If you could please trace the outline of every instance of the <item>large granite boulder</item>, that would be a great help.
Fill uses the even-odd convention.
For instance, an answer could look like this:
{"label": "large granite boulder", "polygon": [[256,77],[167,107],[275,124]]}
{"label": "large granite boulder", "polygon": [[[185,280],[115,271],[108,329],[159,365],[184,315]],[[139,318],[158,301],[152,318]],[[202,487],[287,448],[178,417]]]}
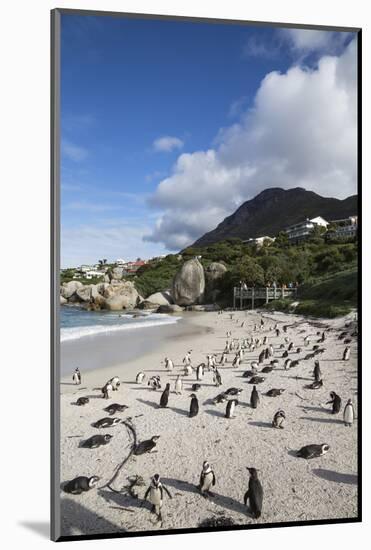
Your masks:
{"label": "large granite boulder", "polygon": [[121,280],[123,276],[124,270],[122,267],[114,267],[111,272],[111,279],[114,280]]}
{"label": "large granite boulder", "polygon": [[80,281],[71,281],[67,283],[63,283],[63,284],[60,290],[62,296],[67,299],[71,298],[74,293],[80,288],[84,286]]}
{"label": "large granite boulder", "polygon": [[61,295],[60,296],[60,305],[63,305],[67,303],[67,299],[65,298]]}
{"label": "large granite boulder", "polygon": [[152,302],[148,300],[143,300],[139,303],[138,308],[138,309],[145,310],[154,310],[158,308],[158,304]]}
{"label": "large granite boulder", "polygon": [[173,295],[175,304],[184,306],[202,303],[204,298],[205,286],[205,279],[204,270],[202,265],[196,257],[184,263],[183,265],[174,277],[173,286]]}
{"label": "large granite boulder", "polygon": [[178,305],[174,304],[171,304],[167,305],[160,305],[156,311],[156,313],[165,313],[167,314],[183,312],[184,308]]}
{"label": "large granite boulder", "polygon": [[109,285],[104,291],[103,295],[105,299],[105,307],[110,310],[115,311],[126,309],[132,309],[136,307],[139,301],[139,295],[132,282],[122,282],[122,283],[113,285]]}
{"label": "large granite boulder", "polygon": [[90,302],[92,297],[92,290],[91,285],[86,285],[76,290],[76,295],[81,302]]}
{"label": "large granite boulder", "polygon": [[158,292],[153,294],[146,298],[146,301],[148,301],[154,304],[161,305],[168,305],[173,303],[173,300],[171,295],[168,291],[164,291],[162,292]]}

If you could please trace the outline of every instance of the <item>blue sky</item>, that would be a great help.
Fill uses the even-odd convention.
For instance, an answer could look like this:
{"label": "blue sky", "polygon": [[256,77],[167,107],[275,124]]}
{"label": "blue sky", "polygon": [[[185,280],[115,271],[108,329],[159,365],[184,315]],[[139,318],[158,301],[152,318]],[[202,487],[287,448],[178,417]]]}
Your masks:
{"label": "blue sky", "polygon": [[[275,168],[272,179],[264,184],[263,162],[257,167],[255,159],[260,158],[265,143],[251,142],[252,136],[261,135],[262,121],[270,113],[265,96],[270,84],[268,76],[277,77],[277,91],[289,116],[291,100],[296,110],[295,96],[287,97],[287,82],[295,90],[301,78],[313,78],[308,84],[321,92],[322,86],[313,81],[317,74],[325,83],[332,68],[320,69],[322,57],[327,56],[345,70],[354,62],[354,54],[340,65],[354,41],[351,34],[308,31],[297,35],[281,30],[250,26],[84,16],[67,14],[62,17],[61,112],[62,267],[94,262],[103,257],[108,259],[148,257],[179,249],[213,227],[245,200],[250,198],[265,187],[294,185],[301,168],[292,164],[288,178]],[[304,166],[303,182],[308,188],[317,177],[308,175],[308,167]],[[272,133],[278,143],[281,124],[274,120]],[[349,194],[351,175],[347,173],[344,182],[344,196]],[[347,115],[351,119],[352,90],[348,90]],[[351,171],[352,158],[341,172]],[[331,159],[333,173],[337,155]],[[328,93],[339,92],[339,85]],[[289,155],[289,144],[282,156]],[[254,159],[247,157],[254,150]],[[289,73],[296,68],[300,73]]]}

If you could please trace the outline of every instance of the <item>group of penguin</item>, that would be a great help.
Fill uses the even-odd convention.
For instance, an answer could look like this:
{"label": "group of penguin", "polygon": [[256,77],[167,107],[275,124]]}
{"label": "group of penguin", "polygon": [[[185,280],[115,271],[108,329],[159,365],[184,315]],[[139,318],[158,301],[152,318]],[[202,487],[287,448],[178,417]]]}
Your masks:
{"label": "group of penguin", "polygon": [[[268,343],[268,337],[258,338],[231,339],[233,333],[227,330],[227,343],[218,363],[224,366],[227,362],[227,356],[235,350],[236,354],[231,364],[232,367],[240,366],[246,352],[250,352]],[[258,469],[248,466],[249,478],[248,489],[243,497],[246,506],[249,501],[250,515],[257,520],[261,516],[263,503],[263,488],[258,476]],[[195,369],[192,365],[191,349],[183,357],[183,376],[190,376],[195,370],[198,383],[202,380],[206,371],[212,371],[214,385],[219,387],[222,383],[220,372],[217,367],[215,354],[207,355],[207,362],[199,364]],[[243,378],[250,378],[249,383],[253,384],[250,400],[250,407],[256,410],[260,401],[257,385],[266,379],[258,374],[258,366],[276,353],[271,343],[259,353],[258,361],[251,361],[251,369],[243,373]],[[152,503],[152,511],[160,522],[162,518],[161,510],[165,493],[172,499],[170,492],[162,482],[159,474],[155,474],[143,497]],[[227,402],[225,416],[229,419],[234,418],[235,410],[239,400],[229,398],[237,396],[244,390],[232,386],[211,400],[215,404]],[[88,477],[80,476],[65,484],[64,489],[68,493],[77,494],[94,489],[100,478],[96,476]],[[203,462],[198,488],[203,497],[213,496],[211,489],[216,483],[215,473],[208,462]],[[114,426],[121,423],[122,419],[112,416],[125,410],[128,406],[115,403],[103,409],[110,415],[95,422],[93,426],[100,429]],[[295,453],[298,458],[311,459],[323,456],[331,449],[327,443],[305,445]],[[286,338],[287,350],[282,343],[279,349],[284,349],[280,358],[285,359],[284,370],[293,368],[299,365],[299,361],[288,358],[289,352],[300,354],[303,348],[294,348],[294,344]],[[109,434],[97,434],[82,442],[81,447],[93,449],[109,443],[113,436]],[[134,450],[135,456],[153,451],[160,436],[156,435],[137,444]],[[191,386],[189,417],[193,418],[199,414],[199,404],[196,394],[202,384],[196,383]],[[108,399],[112,391],[119,391],[120,379],[116,376],[106,382],[101,390],[103,399]],[[314,382],[306,388],[318,389],[324,385],[319,361],[316,359],[313,372]],[[353,401],[349,398],[343,412],[344,426],[351,427],[354,419]],[[286,416],[282,409],[277,409],[272,421],[272,428],[283,429]],[[323,352],[325,348],[321,348],[317,345],[326,341],[326,335],[324,330],[313,347],[313,353],[306,355],[303,359],[308,360]],[[332,414],[338,414],[341,410],[341,397],[331,390],[330,399],[326,404],[332,404]],[[167,408],[170,395],[170,383],[167,383],[160,397],[159,408]],[[155,391],[161,388],[161,377],[157,375],[149,378],[148,385]],[[270,360],[270,365],[262,368],[261,373],[269,373],[278,366],[279,360],[275,358]],[[183,387],[182,376],[178,374],[174,386],[175,394],[181,394]],[[272,388],[264,394],[270,397],[279,397],[285,390],[281,388]],[[75,384],[81,384],[81,373],[77,367],[72,377]],[[351,342],[348,331],[343,331],[338,338],[347,344]],[[166,369],[171,372],[174,368],[174,362],[167,356],[164,361]],[[146,379],[146,374],[140,371],[136,377],[136,384],[142,384]],[[342,361],[348,361],[350,356],[350,346],[346,345],[342,357]],[[89,403],[89,397],[79,397],[76,404],[80,406]],[[254,324],[254,332],[264,330],[265,323],[262,317],[259,326]],[[281,334],[277,324],[269,329],[275,331],[276,337]],[[304,336],[304,346],[309,346],[309,336]],[[286,333],[289,326],[285,325],[282,330]],[[351,336],[357,336],[356,330]]]}

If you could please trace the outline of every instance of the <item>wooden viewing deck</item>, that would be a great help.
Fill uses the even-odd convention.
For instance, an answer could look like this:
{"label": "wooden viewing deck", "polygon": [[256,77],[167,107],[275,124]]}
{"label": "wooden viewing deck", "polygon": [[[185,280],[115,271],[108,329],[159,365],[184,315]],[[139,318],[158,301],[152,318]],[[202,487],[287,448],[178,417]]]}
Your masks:
{"label": "wooden viewing deck", "polygon": [[236,309],[236,305],[239,300],[239,309],[243,309],[243,304],[244,300],[251,300],[251,308],[254,309],[254,304],[255,300],[264,300],[266,304],[271,300],[287,298],[295,298],[297,294],[297,288],[269,287],[262,287],[258,288],[252,287],[248,287],[247,289],[243,289],[240,287],[234,287],[233,294],[233,308]]}

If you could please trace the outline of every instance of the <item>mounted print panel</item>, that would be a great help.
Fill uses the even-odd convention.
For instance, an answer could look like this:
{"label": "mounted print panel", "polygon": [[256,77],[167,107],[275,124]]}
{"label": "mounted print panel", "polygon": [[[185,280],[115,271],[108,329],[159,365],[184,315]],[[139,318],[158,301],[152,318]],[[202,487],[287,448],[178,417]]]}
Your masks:
{"label": "mounted print panel", "polygon": [[52,361],[52,539],[64,540],[360,521],[360,389],[358,306],[360,222],[360,29],[354,29],[67,10],[52,11],[52,250],[54,259]]}

